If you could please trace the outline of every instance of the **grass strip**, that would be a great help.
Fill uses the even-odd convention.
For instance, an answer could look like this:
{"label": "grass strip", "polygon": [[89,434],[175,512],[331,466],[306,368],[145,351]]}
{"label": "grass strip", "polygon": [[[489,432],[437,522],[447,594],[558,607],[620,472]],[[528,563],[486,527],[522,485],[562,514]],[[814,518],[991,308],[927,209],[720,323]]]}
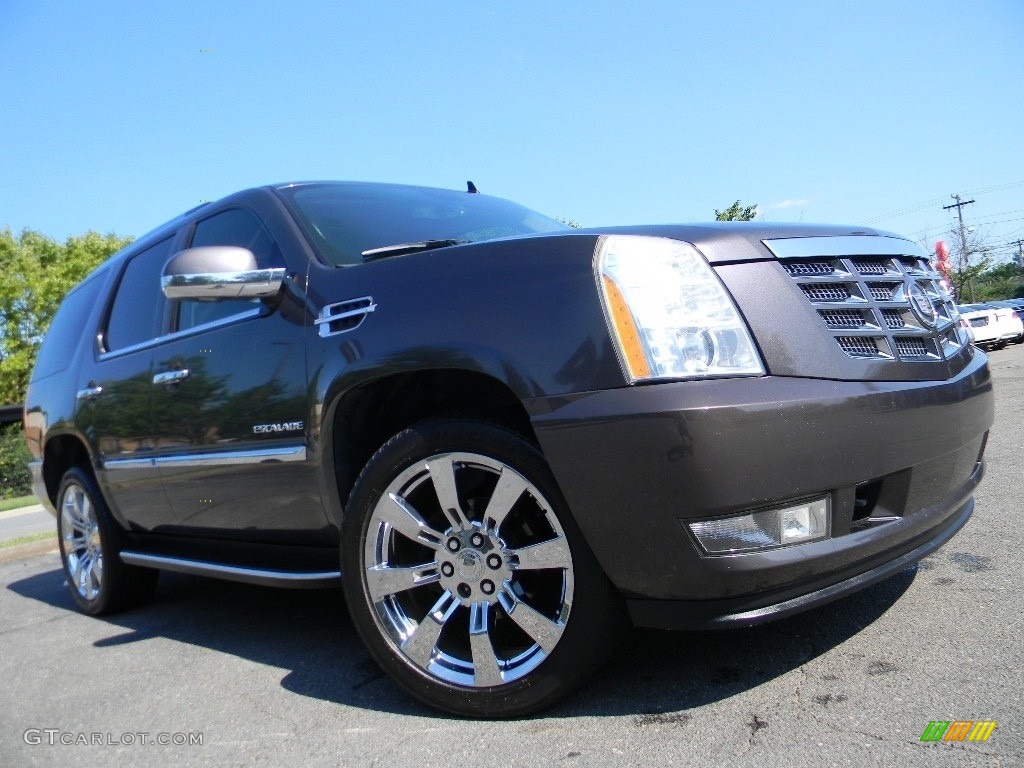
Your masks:
{"label": "grass strip", "polygon": [[0,541],[0,549],[4,549],[25,544],[52,539],[56,545],[56,531],[44,532],[22,536],[2,541]]}
{"label": "grass strip", "polygon": [[5,499],[0,499],[0,512],[2,512],[38,504],[38,500],[32,495]]}

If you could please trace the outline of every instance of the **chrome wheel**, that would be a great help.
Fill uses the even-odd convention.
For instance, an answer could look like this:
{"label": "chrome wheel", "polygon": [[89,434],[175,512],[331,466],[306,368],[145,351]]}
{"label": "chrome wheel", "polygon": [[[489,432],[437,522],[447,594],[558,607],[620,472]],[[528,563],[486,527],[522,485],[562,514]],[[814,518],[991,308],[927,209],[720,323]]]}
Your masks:
{"label": "chrome wheel", "polygon": [[70,484],[65,487],[60,503],[60,525],[61,535],[60,542],[66,565],[66,571],[70,584],[86,602],[96,600],[103,585],[103,560],[102,539],[97,515],[89,496],[83,488],[75,484]]}
{"label": "chrome wheel", "polygon": [[57,528],[63,566],[71,597],[80,610],[91,615],[101,615],[137,605],[151,595],[157,583],[158,572],[148,568],[126,566],[119,557],[126,540],[124,532],[113,519],[92,473],[86,466],[70,467],[64,474],[55,500],[58,513]]}
{"label": "chrome wheel", "polygon": [[573,604],[574,588],[573,557],[563,529],[547,498],[525,476],[500,460],[475,452],[442,452],[414,462],[399,471],[377,499],[368,520],[360,565],[364,592],[381,635],[401,657],[443,684],[484,688],[509,684],[536,670],[562,639]]}

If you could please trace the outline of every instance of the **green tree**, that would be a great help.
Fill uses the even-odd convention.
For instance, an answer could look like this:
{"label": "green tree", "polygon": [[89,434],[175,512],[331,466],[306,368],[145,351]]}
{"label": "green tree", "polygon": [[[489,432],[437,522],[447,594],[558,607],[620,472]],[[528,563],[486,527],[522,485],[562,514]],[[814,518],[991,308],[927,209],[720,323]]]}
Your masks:
{"label": "green tree", "polygon": [[740,200],[737,199],[732,205],[721,211],[715,208],[715,217],[716,221],[751,221],[757,216],[757,203],[747,206],[742,206]]}
{"label": "green tree", "polygon": [[955,228],[950,231],[949,242],[949,261],[951,268],[951,280],[959,304],[973,303],[982,300],[978,295],[977,283],[993,264],[982,234],[972,229],[965,229],[962,233]]}
{"label": "green tree", "polygon": [[1024,288],[1024,268],[1013,262],[1005,262],[979,272],[975,279],[976,300],[981,301],[999,300],[1015,297],[1016,293]]}
{"label": "green tree", "polygon": [[19,403],[23,401],[30,373],[40,344],[59,305],[68,291],[113,253],[130,243],[132,239],[111,234],[103,235],[90,231],[83,235],[70,237],[62,244],[38,232],[25,229],[16,237],[8,227],[0,231],[0,403]]}

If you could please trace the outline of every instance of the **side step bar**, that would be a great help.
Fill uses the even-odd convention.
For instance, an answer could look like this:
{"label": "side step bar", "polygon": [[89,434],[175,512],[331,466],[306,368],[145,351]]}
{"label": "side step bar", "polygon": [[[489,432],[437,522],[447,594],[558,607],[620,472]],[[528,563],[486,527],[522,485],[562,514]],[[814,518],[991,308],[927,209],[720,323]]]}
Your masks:
{"label": "side step bar", "polygon": [[292,588],[317,588],[340,587],[341,571],[301,572],[258,569],[129,551],[123,551],[120,555],[122,561],[127,565],[138,566],[268,586]]}

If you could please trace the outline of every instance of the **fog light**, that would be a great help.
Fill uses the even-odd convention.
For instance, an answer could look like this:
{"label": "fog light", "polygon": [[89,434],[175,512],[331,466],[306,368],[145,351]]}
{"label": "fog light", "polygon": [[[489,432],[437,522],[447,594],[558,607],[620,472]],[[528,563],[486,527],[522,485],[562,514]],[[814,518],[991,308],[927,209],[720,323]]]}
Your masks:
{"label": "fog light", "polygon": [[779,508],[763,510],[738,516],[693,522],[687,524],[707,554],[723,554],[766,550],[824,539],[829,536],[829,496]]}

